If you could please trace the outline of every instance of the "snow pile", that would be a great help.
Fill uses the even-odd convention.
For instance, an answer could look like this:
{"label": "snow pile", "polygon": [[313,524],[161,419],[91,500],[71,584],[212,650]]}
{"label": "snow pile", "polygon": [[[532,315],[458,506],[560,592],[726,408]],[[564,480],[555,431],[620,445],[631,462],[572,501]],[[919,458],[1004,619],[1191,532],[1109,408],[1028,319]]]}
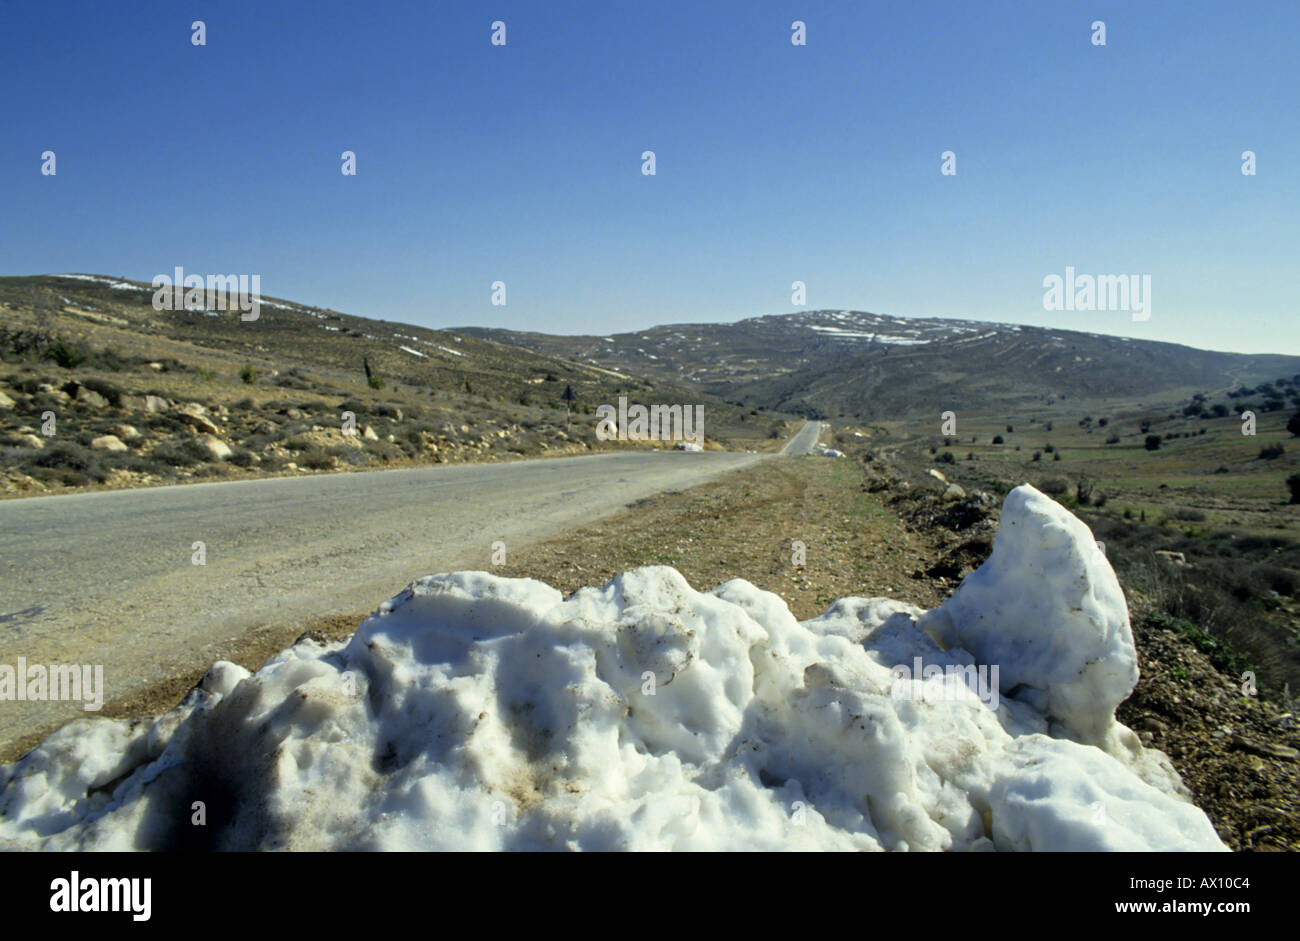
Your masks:
{"label": "snow pile", "polygon": [[13,849],[470,849],[1223,850],[1205,814],[1191,804],[1168,761],[1114,721],[1113,709],[1137,680],[1126,606],[1112,572],[1084,524],[1030,487],[1009,496],[991,559],[933,613],[890,599],[841,598],[818,618],[798,623],[780,598],[737,579],[700,594],[670,567],[641,568],[568,597],[539,582],[466,571],[423,578],[382,606],[347,641],[326,646],[303,640],[252,675],[231,663],[217,663],[183,705],[152,723],[79,719],[0,774],[0,842]]}

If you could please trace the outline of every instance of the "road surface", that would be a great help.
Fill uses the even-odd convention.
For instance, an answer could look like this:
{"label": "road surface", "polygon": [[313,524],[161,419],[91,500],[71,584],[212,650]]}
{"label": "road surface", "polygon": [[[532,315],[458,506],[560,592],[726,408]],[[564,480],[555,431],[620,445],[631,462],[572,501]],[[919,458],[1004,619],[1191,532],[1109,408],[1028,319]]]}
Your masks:
{"label": "road surface", "polygon": [[826,427],[825,423],[810,421],[804,424],[800,431],[796,433],[781,451],[782,455],[801,455],[814,453],[819,437]]}
{"label": "road surface", "polygon": [[[420,575],[465,568],[490,569],[492,542],[503,541],[508,552],[600,518],[653,493],[689,487],[772,456],[746,453],[664,451],[230,482],[0,501],[0,665],[100,664],[104,665],[104,702],[210,664],[216,653],[252,629],[269,625],[293,625],[378,605]],[[89,714],[79,702],[0,701],[0,748],[28,734]],[[782,453],[805,452],[821,429],[808,422]],[[206,564],[194,565],[195,544],[201,542]]]}

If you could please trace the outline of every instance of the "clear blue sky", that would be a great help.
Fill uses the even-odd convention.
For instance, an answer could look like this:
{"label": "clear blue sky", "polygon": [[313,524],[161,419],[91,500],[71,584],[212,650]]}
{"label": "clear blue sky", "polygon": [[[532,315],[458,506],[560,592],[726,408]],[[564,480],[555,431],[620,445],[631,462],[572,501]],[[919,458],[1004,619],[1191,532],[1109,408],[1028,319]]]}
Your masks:
{"label": "clear blue sky", "polygon": [[[679,321],[720,321],[791,310],[790,282],[807,282],[808,308],[852,308],[908,316],[951,316],[1056,326],[1244,351],[1300,353],[1300,129],[1300,3],[1112,0],[985,2],[463,2],[7,2],[0,6],[0,82],[5,90],[0,153],[0,274],[92,271],[144,280],[181,264],[188,272],[261,274],[264,294],[429,326],[478,324],[561,333],[605,333]],[[1151,274],[1152,318],[1139,324],[1123,313],[1045,312],[1042,279],[1069,266],[1088,274]],[[790,23],[807,22],[807,47],[790,45]],[[507,46],[489,44],[492,20],[507,22]],[[1258,176],[1241,175],[1241,151],[1257,152]],[[57,152],[57,177],[40,175],[42,151]],[[491,306],[490,284],[507,282],[508,306]],[[942,151],[957,153],[957,176],[939,174]],[[207,46],[191,46],[190,23],[205,20]],[[341,151],[357,153],[357,176],[340,174]],[[1105,20],[1107,46],[1092,46],[1090,23]],[[656,151],[657,176],[642,176],[640,154]]]}

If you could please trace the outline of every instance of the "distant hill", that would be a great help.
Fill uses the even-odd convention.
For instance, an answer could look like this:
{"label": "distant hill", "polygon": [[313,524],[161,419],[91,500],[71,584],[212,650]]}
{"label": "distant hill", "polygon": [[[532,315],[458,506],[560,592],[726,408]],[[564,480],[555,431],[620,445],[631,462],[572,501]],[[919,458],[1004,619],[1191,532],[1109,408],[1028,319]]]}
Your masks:
{"label": "distant hill", "polygon": [[605,336],[560,336],[495,329],[460,328],[458,332],[639,374],[690,381],[713,393],[750,404],[816,417],[895,418],[960,406],[971,411],[998,413],[1070,399],[1093,400],[1216,391],[1300,373],[1300,356],[1235,354],[1200,350],[1175,344],[1045,328],[949,319],[907,319],[859,311],[821,311],[750,318],[731,324],[679,324]]}

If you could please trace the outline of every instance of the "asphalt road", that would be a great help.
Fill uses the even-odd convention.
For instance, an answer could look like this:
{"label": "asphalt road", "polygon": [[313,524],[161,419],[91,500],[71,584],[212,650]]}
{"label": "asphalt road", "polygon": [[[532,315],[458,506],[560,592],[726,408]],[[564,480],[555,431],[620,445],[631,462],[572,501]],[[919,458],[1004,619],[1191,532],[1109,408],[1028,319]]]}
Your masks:
{"label": "asphalt road", "polygon": [[[688,487],[765,459],[760,454],[664,451],[177,486],[0,501],[0,664],[103,664],[106,702],[166,678],[209,666],[214,652],[258,626],[294,624],[378,604],[421,575],[458,569],[490,569],[492,544],[500,539],[508,552],[602,517],[650,494]],[[0,746],[87,713],[80,702],[0,701]],[[821,425],[810,421],[780,453],[808,453]],[[206,564],[194,565],[195,542],[202,542]]]}
{"label": "asphalt road", "polygon": [[813,453],[820,435],[827,426],[820,422],[809,421],[796,433],[781,451],[782,455],[801,455]]}

